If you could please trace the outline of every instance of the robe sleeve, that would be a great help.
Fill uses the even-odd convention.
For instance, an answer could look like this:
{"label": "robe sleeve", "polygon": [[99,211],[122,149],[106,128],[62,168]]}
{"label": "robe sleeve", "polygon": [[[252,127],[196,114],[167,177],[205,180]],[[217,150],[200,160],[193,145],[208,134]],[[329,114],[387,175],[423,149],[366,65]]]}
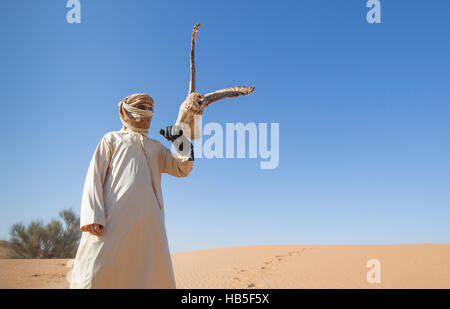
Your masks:
{"label": "robe sleeve", "polygon": [[84,185],[81,207],[80,224],[80,230],[85,231],[85,226],[92,224],[99,224],[105,227],[105,212],[103,190],[103,185],[108,168],[112,152],[111,146],[107,140],[106,136],[104,136],[97,146],[97,147],[91,160],[87,173]]}
{"label": "robe sleeve", "polygon": [[178,177],[185,177],[189,175],[193,168],[193,161],[189,160],[189,157],[184,156],[178,153],[174,154],[167,148],[161,144],[161,173],[167,173],[173,176]]}

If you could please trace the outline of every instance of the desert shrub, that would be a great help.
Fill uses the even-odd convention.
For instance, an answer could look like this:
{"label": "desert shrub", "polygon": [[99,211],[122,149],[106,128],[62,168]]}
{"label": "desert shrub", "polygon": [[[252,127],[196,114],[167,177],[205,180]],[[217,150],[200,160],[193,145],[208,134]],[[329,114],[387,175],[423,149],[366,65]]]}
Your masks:
{"label": "desert shrub", "polygon": [[63,221],[53,220],[45,226],[41,221],[32,221],[27,227],[19,223],[12,225],[10,233],[11,237],[9,241],[10,257],[17,258],[74,258],[81,235],[79,228],[79,219],[71,209],[61,210],[59,215]]}

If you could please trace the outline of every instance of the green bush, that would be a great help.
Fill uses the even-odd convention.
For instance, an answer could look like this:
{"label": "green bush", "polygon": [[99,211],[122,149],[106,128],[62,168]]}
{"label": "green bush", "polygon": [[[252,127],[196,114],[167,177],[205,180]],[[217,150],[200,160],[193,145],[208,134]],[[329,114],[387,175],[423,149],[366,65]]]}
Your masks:
{"label": "green bush", "polygon": [[53,220],[45,226],[41,221],[33,221],[26,227],[22,224],[14,224],[10,230],[11,237],[9,241],[10,254],[12,258],[74,258],[81,235],[79,228],[79,219],[71,209],[60,211],[59,216],[63,219],[63,223],[57,220]]}

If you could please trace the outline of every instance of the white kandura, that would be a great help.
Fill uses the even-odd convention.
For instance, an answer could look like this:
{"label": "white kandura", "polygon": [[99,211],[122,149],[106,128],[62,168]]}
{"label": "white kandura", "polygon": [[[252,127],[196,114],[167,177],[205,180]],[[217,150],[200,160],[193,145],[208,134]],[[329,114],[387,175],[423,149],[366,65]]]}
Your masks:
{"label": "white kandura", "polygon": [[[82,230],[88,225],[96,223],[104,226],[102,237],[95,236],[85,231],[82,236],[75,260],[71,278],[70,288],[176,288],[171,258],[166,234],[164,208],[161,187],[161,174],[166,173],[178,177],[184,177],[190,174],[194,162],[179,154],[174,154],[159,142],[135,132],[123,128],[119,131],[109,132],[103,136],[96,149],[89,166],[83,190],[80,224]],[[147,159],[142,144],[147,152]]]}

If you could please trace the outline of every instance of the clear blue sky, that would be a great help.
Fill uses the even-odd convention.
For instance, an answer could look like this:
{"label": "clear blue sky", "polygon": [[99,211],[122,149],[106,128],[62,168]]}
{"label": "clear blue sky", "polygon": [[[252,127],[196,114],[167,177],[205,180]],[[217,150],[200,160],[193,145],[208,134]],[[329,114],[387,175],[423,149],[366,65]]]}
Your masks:
{"label": "clear blue sky", "polygon": [[175,120],[179,105],[187,94],[189,78],[189,41],[193,24],[201,22],[197,45],[197,90],[203,93],[234,85],[256,85],[256,92],[248,97],[217,103],[205,112],[204,122],[280,122],[280,164],[276,170],[259,170],[259,159],[197,160],[189,178],[179,179],[164,175],[163,182],[167,231],[172,252],[237,245],[276,244],[373,244],[450,242],[450,2],[446,0],[424,1],[381,0],[382,24],[367,24],[366,0],[244,1],[131,1],[81,0],[82,24],[66,23],[66,1],[1,0],[0,5],[0,118],[0,238],[7,239],[11,224],[39,219],[47,222],[63,208],[70,207],[79,212],[83,183],[89,162],[99,140],[106,132],[121,129],[116,103],[130,93],[148,92],[157,102],[149,136],[163,142],[157,131]]}

